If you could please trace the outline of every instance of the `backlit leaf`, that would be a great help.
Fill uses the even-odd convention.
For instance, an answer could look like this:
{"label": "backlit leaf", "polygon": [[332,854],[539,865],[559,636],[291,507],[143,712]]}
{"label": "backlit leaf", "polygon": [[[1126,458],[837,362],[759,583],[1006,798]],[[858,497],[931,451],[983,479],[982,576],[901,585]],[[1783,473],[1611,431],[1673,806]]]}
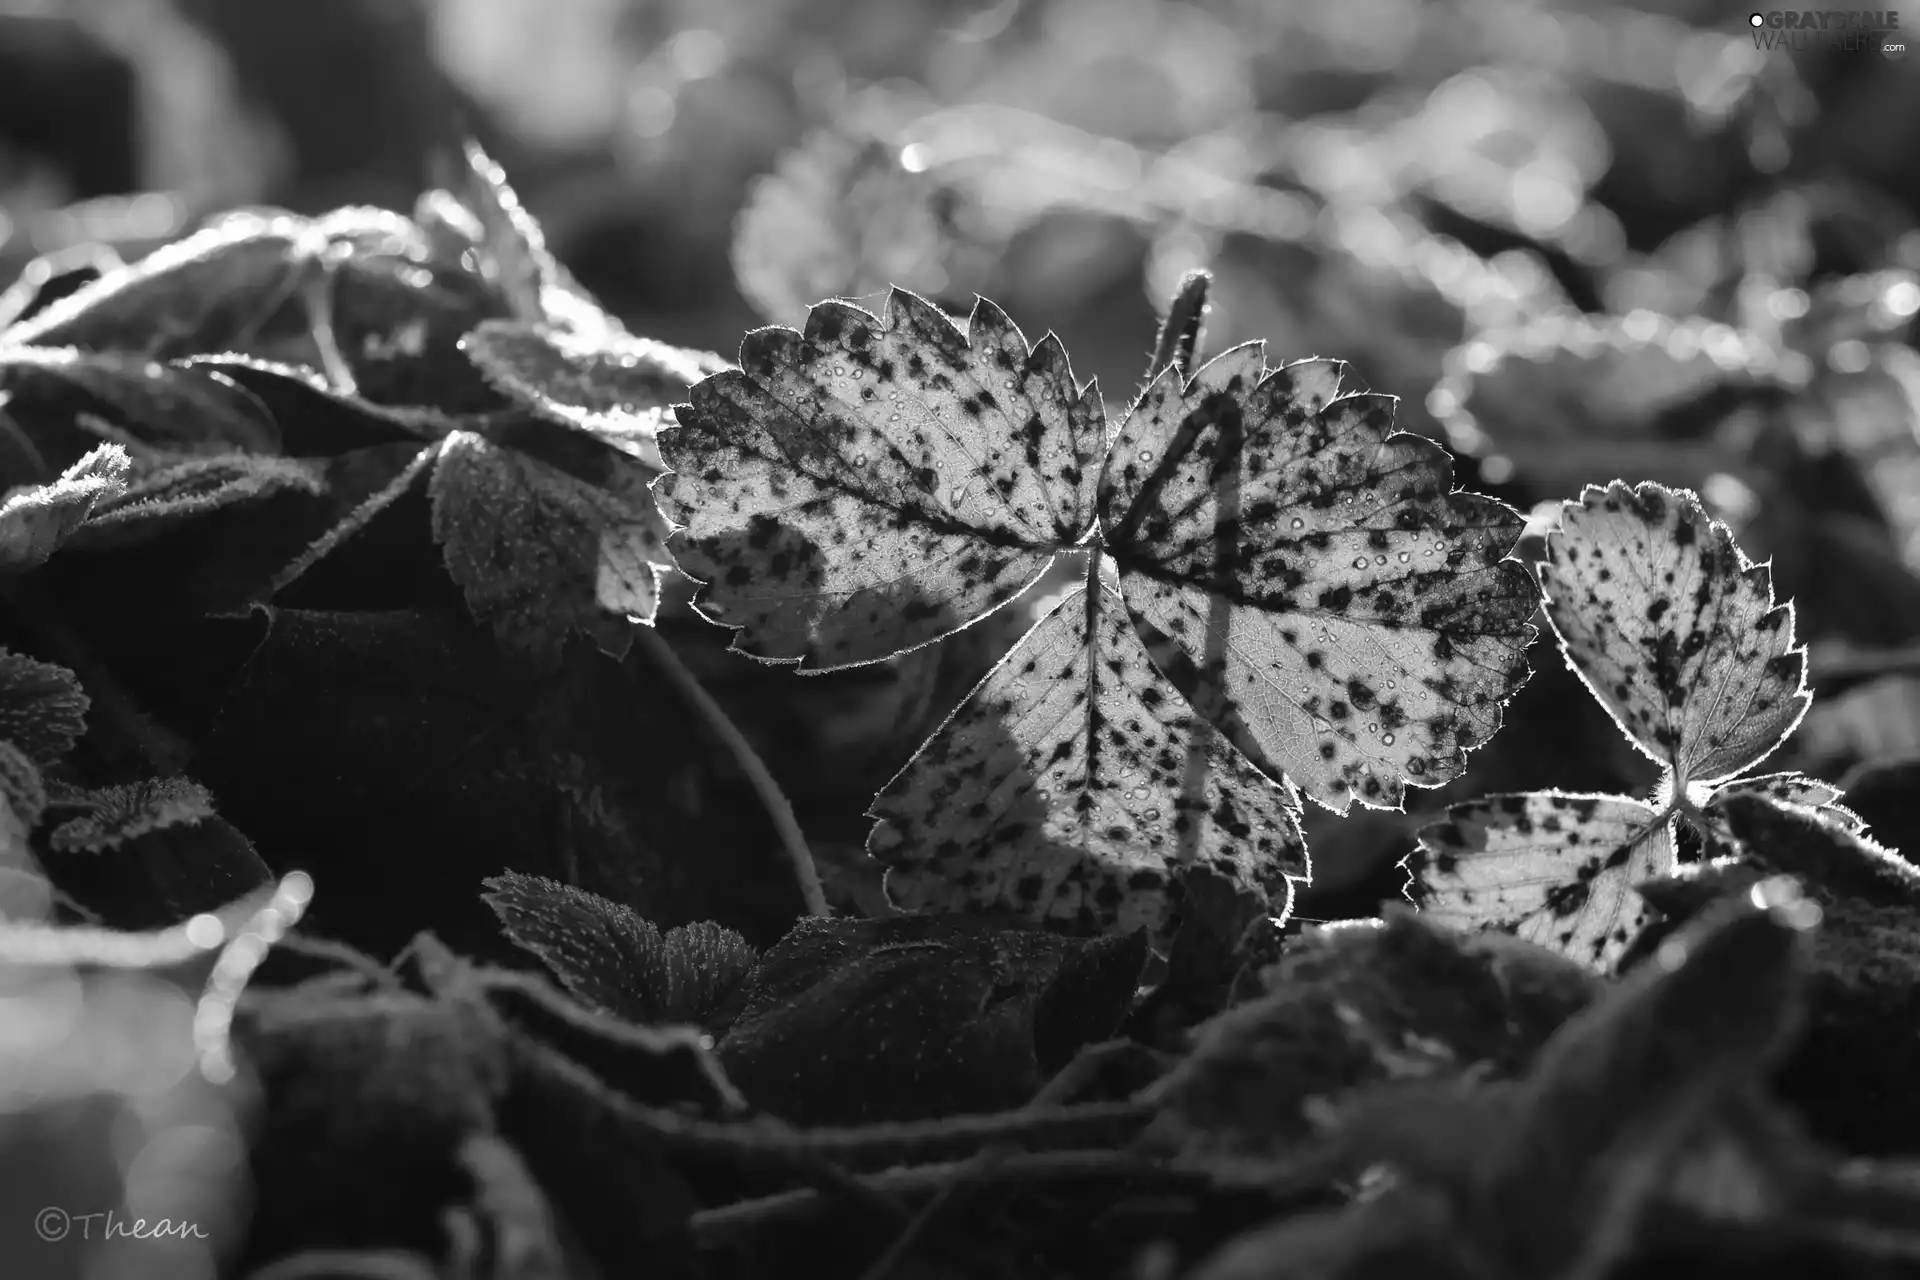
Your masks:
{"label": "backlit leaf", "polygon": [[93,449],[51,484],[19,487],[8,493],[0,504],[0,573],[16,573],[39,566],[85,522],[97,504],[122,491],[131,462],[123,448],[109,444]]}
{"label": "backlit leaf", "polygon": [[670,406],[685,399],[692,385],[731,366],[718,356],[680,348],[649,339],[623,336],[587,340],[561,330],[497,319],[481,324],[462,340],[462,348],[494,385],[533,411],[573,425],[656,467],[661,466],[654,438],[661,426],[672,423]]}
{"label": "backlit leaf", "polygon": [[1010,912],[1075,933],[1147,931],[1165,944],[1178,924],[1179,882],[1190,869],[1205,868],[1225,879],[1259,911],[1284,916],[1291,899],[1290,877],[1307,878],[1307,855],[1291,790],[1261,772],[1166,687],[1152,667],[1116,593],[1106,587],[1096,608],[1083,589],[1072,593],[1024,637],[875,801],[869,851],[888,865],[887,889],[896,904],[913,910]]}
{"label": "backlit leaf", "polygon": [[1739,773],[1769,755],[1797,726],[1811,699],[1805,688],[1806,651],[1793,645],[1792,604],[1774,604],[1767,569],[1750,565],[1725,525],[1708,517],[1693,494],[1652,484],[1630,487],[1617,481],[1564,505],[1561,529],[1549,537],[1541,573],[1550,618],[1572,667],[1641,751],[1673,771],[1678,785],[1718,781]]}
{"label": "backlit leaf", "polygon": [[1761,775],[1736,780],[1718,788],[1700,809],[1707,826],[1704,834],[1724,845],[1732,843],[1736,838],[1726,818],[1726,805],[1733,797],[1752,796],[1781,805],[1804,807],[1820,811],[1823,819],[1854,835],[1864,834],[1866,827],[1864,820],[1854,811],[1838,802],[1844,794],[1841,788],[1822,780],[1791,772]]}
{"label": "backlit leaf", "polygon": [[630,459],[610,453],[611,476],[604,486],[593,485],[519,449],[505,447],[471,431],[458,431],[444,440],[429,484],[434,536],[444,551],[448,571],[463,590],[474,615],[516,651],[552,654],[571,630],[593,635],[610,651],[624,652],[628,617],[651,624],[658,602],[658,573],[671,565],[664,550],[665,530],[645,488],[653,473]]}
{"label": "backlit leaf", "polygon": [[1419,849],[1402,862],[1410,876],[1405,895],[1436,921],[1462,929],[1503,929],[1605,971],[1610,970],[1653,913],[1631,886],[1640,881],[1667,874],[1674,864],[1672,828],[1651,806],[1620,796],[1538,792],[1485,798],[1451,807],[1445,820],[1422,829]]}
{"label": "backlit leaf", "polygon": [[657,487],[663,510],[677,526],[674,559],[703,586],[695,604],[710,620],[741,629],[734,646],[750,655],[828,669],[878,660],[950,634],[1008,601],[1040,577],[1057,551],[1074,546],[1091,527],[1096,468],[1107,437],[1098,391],[1076,385],[1063,347],[1051,334],[1032,348],[999,307],[981,299],[964,333],[931,303],[894,289],[881,317],[837,301],[813,308],[804,334],[780,327],[757,330],[742,343],[740,371],[718,374],[697,386],[677,428],[661,433],[661,453],[674,472]]}
{"label": "backlit leaf", "polygon": [[1520,564],[1505,559],[1521,533],[1522,517],[1497,500],[1451,490],[1451,461],[1437,444],[1392,430],[1392,397],[1339,393],[1340,362],[1314,359],[1270,370],[1256,342],[1217,356],[1184,384],[1171,372],[1152,383],[1120,430],[1101,480],[1102,525],[1133,615],[1172,639],[1209,686],[1195,700],[1238,716],[1255,743],[1304,793],[1342,813],[1355,797],[1371,807],[1399,807],[1407,784],[1437,787],[1460,773],[1466,753],[1498,729],[1503,705],[1525,682],[1535,593]]}
{"label": "backlit leaf", "polygon": [[575,332],[597,336],[622,332],[618,322],[605,313],[549,251],[543,232],[507,180],[503,169],[471,138],[464,143],[465,176],[456,195],[475,218],[469,229],[477,230],[481,274],[503,293],[515,317],[530,321],[544,321]]}

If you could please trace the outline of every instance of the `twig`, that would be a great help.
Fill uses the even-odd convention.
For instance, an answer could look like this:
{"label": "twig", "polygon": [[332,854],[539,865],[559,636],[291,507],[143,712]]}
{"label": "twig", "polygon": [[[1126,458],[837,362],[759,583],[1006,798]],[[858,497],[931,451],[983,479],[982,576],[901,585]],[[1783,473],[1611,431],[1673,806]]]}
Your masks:
{"label": "twig", "polygon": [[826,917],[830,912],[812,855],[786,796],[747,739],[653,626],[637,625],[638,641],[696,709],[733,756],[760,799],[782,842],[809,915]]}
{"label": "twig", "polygon": [[[1010,1157],[993,1173],[996,1182],[1029,1184],[1078,1179],[1132,1179],[1182,1183],[1195,1180],[1200,1176],[1130,1153],[1099,1150],[1029,1153]],[[825,1199],[816,1191],[796,1190],[698,1212],[692,1216],[691,1225],[697,1247],[713,1249],[740,1232],[809,1215],[821,1207]],[[871,1189],[902,1195],[942,1191],[974,1166],[972,1160],[904,1167],[862,1177],[860,1182]]]}
{"label": "twig", "polygon": [[1182,278],[1159,331],[1146,376],[1146,384],[1150,385],[1168,367],[1178,368],[1181,379],[1191,378],[1208,301],[1212,276],[1204,270],[1192,270]]}

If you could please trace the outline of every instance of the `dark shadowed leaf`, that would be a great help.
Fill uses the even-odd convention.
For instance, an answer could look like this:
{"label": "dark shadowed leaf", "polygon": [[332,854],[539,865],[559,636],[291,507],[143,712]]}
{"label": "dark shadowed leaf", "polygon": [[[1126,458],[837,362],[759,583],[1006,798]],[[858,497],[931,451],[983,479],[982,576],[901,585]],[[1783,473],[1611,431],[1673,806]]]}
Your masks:
{"label": "dark shadowed leaf", "polygon": [[676,524],[674,559],[704,586],[695,603],[705,617],[740,630],[734,645],[750,655],[826,669],[869,662],[917,647],[969,624],[1019,594],[1092,527],[1094,481],[1106,434],[1098,391],[1076,385],[1063,348],[1051,334],[1032,348],[1000,309],[981,299],[964,332],[923,298],[894,289],[881,317],[836,301],[813,308],[804,331],[759,329],[742,343],[742,369],[703,380],[659,447],[673,473],[657,486],[663,512]]}
{"label": "dark shadowed leaf", "polygon": [[29,836],[38,824],[46,804],[46,791],[35,761],[14,742],[0,739],[0,872],[18,871],[30,855]]}
{"label": "dark shadowed leaf", "polygon": [[1172,370],[1150,385],[1120,430],[1101,480],[1102,525],[1133,615],[1170,638],[1203,682],[1195,701],[1215,722],[1234,714],[1261,751],[1309,796],[1342,813],[1354,798],[1373,807],[1398,808],[1406,785],[1439,786],[1459,773],[1469,750],[1498,728],[1503,704],[1525,683],[1535,594],[1520,564],[1505,559],[1521,532],[1521,516],[1496,500],[1451,490],[1451,462],[1439,445],[1392,429],[1393,399],[1371,394],[1339,395],[1340,362],[1314,359],[1270,370],[1257,342],[1223,353],[1185,382]]}
{"label": "dark shadowed leaf", "polygon": [[1725,525],[1709,518],[1691,492],[1617,482],[1605,488],[1593,487],[1563,508],[1561,529],[1549,537],[1541,573],[1550,617],[1571,665],[1641,751],[1674,773],[1677,786],[1722,781],[1764,759],[1794,730],[1811,700],[1805,688],[1806,651],[1794,645],[1791,604],[1774,604],[1767,569],[1750,565]]}
{"label": "dark shadowed leaf", "polygon": [[1772,871],[1796,876],[1824,900],[1838,897],[1883,907],[1920,907],[1920,868],[1863,836],[1849,820],[1853,815],[1836,816],[1830,808],[1798,804],[1765,795],[1733,794],[1722,799],[1719,810],[1734,839],[1750,858]]}
{"label": "dark shadowed leaf", "polygon": [[475,432],[457,431],[443,442],[429,483],[434,536],[475,617],[514,650],[551,657],[573,630],[592,636],[613,656],[626,652],[629,620],[651,624],[658,604],[659,576],[670,564],[664,548],[666,530],[646,490],[653,473],[624,455],[607,454],[608,479],[603,485],[593,485],[522,450],[503,446]]}
{"label": "dark shadowed leaf", "polygon": [[179,462],[140,476],[122,492],[97,504],[87,522],[73,535],[72,544],[81,547],[119,546],[146,540],[182,524],[236,505],[256,501],[288,489],[318,496],[323,490],[324,467],[294,459],[237,454]]}
{"label": "dark shadowed leaf", "polygon": [[[1285,916],[1291,899],[1290,878],[1306,879],[1308,867],[1296,800],[1282,783],[1262,773],[1162,683],[1127,618],[1118,593],[1103,585],[1097,599],[1082,588],[1066,596],[1007,654],[954,715],[874,801],[869,852],[889,865],[886,886],[895,903],[910,910],[1007,912],[1076,933],[1147,931],[1164,945],[1177,929],[1185,876],[1196,867],[1210,869],[1248,899],[1252,912]],[[1188,795],[1184,778],[1198,761],[1201,788]]]}
{"label": "dark shadowed leaf", "polygon": [[97,504],[123,491],[131,462],[125,450],[111,443],[92,450],[50,484],[16,487],[0,503],[0,573],[18,573],[43,564],[88,518]]}
{"label": "dark shadowed leaf", "polygon": [[1486,798],[1450,807],[1445,819],[1420,830],[1420,848],[1401,863],[1410,873],[1405,895],[1439,923],[1462,929],[1502,929],[1608,972],[1652,915],[1633,889],[1636,882],[1667,874],[1674,865],[1673,820],[1646,804],[1622,796],[1539,792]]}
{"label": "dark shadowed leaf", "polygon": [[672,423],[671,405],[684,401],[692,385],[731,366],[719,356],[676,347],[650,339],[620,335],[587,339],[564,331],[512,321],[496,320],[483,323],[462,339],[462,348],[495,387],[535,412],[574,425],[656,468],[661,465],[655,440],[659,428]]}
{"label": "dark shadowed leaf", "polygon": [[84,734],[90,701],[72,671],[0,649],[0,740],[10,741],[38,765],[51,765],[63,757]]}
{"label": "dark shadowed leaf", "polygon": [[[1110,1037],[1130,1005],[1145,949],[1142,935],[1081,941],[966,919],[907,917],[889,920],[808,919],[766,953],[747,984],[743,1009],[717,1050],[724,1068],[749,1102],[793,1122],[814,1124],[904,1119],[1009,1108],[1026,1102],[1062,1060],[1043,1061],[1039,1046],[1069,1053],[1079,1045],[1059,1043],[1037,1019],[1046,1010],[1074,1004],[1076,1030],[1094,1040]],[[1071,1000],[1062,1002],[1054,988],[1065,980],[1075,984]]]}
{"label": "dark shadowed leaf", "polygon": [[695,923],[662,931],[625,906],[547,878],[509,873],[485,881],[489,891],[483,896],[511,940],[547,965],[567,991],[587,1004],[638,1023],[705,1023],[754,966],[756,953],[737,932],[709,923]]}
{"label": "dark shadowed leaf", "polygon": [[245,349],[296,300],[327,238],[305,219],[284,215],[241,212],[225,215],[200,232],[159,249],[125,269],[111,273],[6,331],[9,344],[127,352],[158,358]]}
{"label": "dark shadowed leaf", "polygon": [[281,452],[281,438],[258,401],[228,380],[210,376],[195,365],[174,365],[120,352],[88,352],[72,349],[24,348],[0,355],[0,385],[12,386],[23,422],[46,431],[68,432],[75,412],[94,412],[141,443],[159,450],[184,453],[250,452],[263,454]]}

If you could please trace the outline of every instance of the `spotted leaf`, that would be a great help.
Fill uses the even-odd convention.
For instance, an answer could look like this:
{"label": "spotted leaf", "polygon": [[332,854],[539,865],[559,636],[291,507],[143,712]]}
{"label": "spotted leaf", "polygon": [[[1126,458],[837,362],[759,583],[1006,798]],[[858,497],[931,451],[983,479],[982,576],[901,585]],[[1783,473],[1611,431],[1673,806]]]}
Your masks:
{"label": "spotted leaf", "polygon": [[1075,933],[1125,932],[1144,927],[1164,943],[1175,931],[1182,876],[1190,867],[1211,869],[1262,911],[1286,913],[1291,877],[1306,878],[1309,865],[1292,792],[1254,766],[1162,683],[1111,587],[1096,599],[1076,589],[1031,630],[875,800],[869,851],[888,865],[887,890],[897,905],[916,910],[1010,912]]}
{"label": "spotted leaf", "polygon": [[1672,824],[1651,806],[1621,796],[1570,794],[1550,791],[1489,797],[1451,807],[1445,819],[1421,830],[1418,850],[1401,863],[1410,875],[1405,895],[1436,921],[1464,929],[1501,929],[1608,971],[1653,914],[1631,886],[1641,881],[1670,873],[1674,864]]}
{"label": "spotted leaf", "polygon": [[1225,352],[1183,382],[1171,371],[1150,384],[1121,429],[1100,481],[1101,520],[1134,618],[1170,638],[1196,670],[1195,706],[1236,716],[1253,742],[1308,795],[1342,813],[1356,797],[1371,807],[1398,808],[1406,785],[1437,787],[1461,772],[1466,750],[1484,742],[1500,725],[1503,704],[1525,683],[1536,595],[1520,564],[1505,559],[1523,529],[1520,514],[1490,498],[1451,490],[1451,462],[1439,445],[1392,429],[1392,397],[1340,393],[1341,362],[1312,359],[1269,370],[1256,342]]}
{"label": "spotted leaf", "polygon": [[693,383],[730,367],[720,356],[684,349],[650,339],[623,336],[591,339],[542,326],[504,320],[485,321],[461,341],[462,349],[496,387],[533,411],[577,427],[656,467],[660,465],[654,437],[661,426],[671,423],[670,405],[684,399]]}
{"label": "spotted leaf", "polygon": [[1594,487],[1563,507],[1561,528],[1549,537],[1541,571],[1549,615],[1570,664],[1639,749],[1672,771],[1679,785],[1717,782],[1745,770],[1770,754],[1795,728],[1808,707],[1805,651],[1793,644],[1792,605],[1773,603],[1769,572],[1748,562],[1725,525],[1706,516],[1694,494],[1649,483],[1633,487],[1617,481],[1605,488]]}
{"label": "spotted leaf", "polygon": [[1726,805],[1735,797],[1752,796],[1781,805],[1802,807],[1819,811],[1823,819],[1854,835],[1864,834],[1867,825],[1858,813],[1838,802],[1844,793],[1839,786],[1797,773],[1787,772],[1762,775],[1740,779],[1718,788],[1701,808],[1699,817],[1704,820],[1704,835],[1723,846],[1732,847],[1737,839],[1727,818]]}
{"label": "spotted leaf", "polygon": [[1092,525],[1094,483],[1107,432],[1098,391],[1075,383],[1064,348],[1050,335],[1031,348],[1002,310],[982,299],[964,332],[923,298],[895,289],[880,317],[839,301],[813,307],[804,333],[777,327],[756,331],[742,344],[741,369],[702,381],[659,444],[671,474],[655,490],[668,517],[685,527],[672,544],[678,566],[704,585],[695,602],[706,618],[739,629],[734,647],[753,656],[829,669],[875,661],[949,635],[1015,597],[1042,574],[1056,553],[1077,543]]}
{"label": "spotted leaf", "polygon": [[608,651],[625,652],[628,618],[650,623],[658,606],[658,574],[669,565],[664,549],[665,530],[645,488],[653,473],[632,460],[609,453],[605,483],[594,484],[521,449],[508,447],[471,431],[456,431],[442,443],[429,484],[434,536],[476,619],[490,626],[509,649],[535,656],[553,656],[571,630],[594,636]]}
{"label": "spotted leaf", "polygon": [[121,446],[108,444],[90,451],[51,484],[16,487],[0,503],[0,573],[18,573],[39,566],[85,522],[97,504],[119,493],[125,486],[130,460]]}

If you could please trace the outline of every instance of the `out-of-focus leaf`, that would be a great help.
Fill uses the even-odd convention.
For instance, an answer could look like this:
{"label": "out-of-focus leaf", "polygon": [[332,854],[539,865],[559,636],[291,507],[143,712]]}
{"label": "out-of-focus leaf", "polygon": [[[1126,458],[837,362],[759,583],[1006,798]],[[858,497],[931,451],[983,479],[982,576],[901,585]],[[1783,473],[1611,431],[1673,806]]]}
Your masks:
{"label": "out-of-focus leaf", "polygon": [[1920,756],[1920,677],[1895,673],[1870,679],[1845,690],[1817,699],[1799,728],[1795,743],[1797,752],[1828,767],[1847,768],[1864,762]]}
{"label": "out-of-focus leaf", "polygon": [[[1073,1010],[1076,1031],[1103,1040],[1118,1027],[1131,1002],[1145,950],[1143,934],[1083,941],[995,926],[992,922],[929,916],[878,920],[808,919],[766,953],[746,986],[744,1007],[716,1051],[729,1076],[752,1104],[799,1124],[905,1119],[1010,1108],[1026,1101],[1062,1060],[1042,1061],[1040,1045],[1070,1055],[1078,1043],[1057,1043],[1039,1017],[1046,1009]],[[1056,989],[1063,981],[1075,984],[1071,993]]]}
{"label": "out-of-focus leaf", "polygon": [[10,741],[39,766],[57,763],[84,734],[90,701],[73,673],[55,664],[42,662],[0,649],[0,740]]}
{"label": "out-of-focus leaf", "polygon": [[[19,870],[30,853],[28,838],[39,821],[46,804],[46,792],[34,760],[13,741],[0,740],[0,875]],[[0,917],[11,913],[0,909]]]}
{"label": "out-of-focus leaf", "polygon": [[1192,1052],[1148,1093],[1163,1109],[1148,1139],[1177,1151],[1178,1158],[1229,1182],[1262,1181],[1297,1160],[1316,1129],[1315,1117],[1349,1094],[1391,1087],[1397,1082],[1451,1080],[1471,1071],[1508,1078],[1519,1072],[1557,1026],[1601,988],[1598,979],[1573,962],[1526,944],[1502,944],[1446,929],[1404,908],[1390,911],[1383,923],[1342,925],[1312,931],[1262,977],[1267,993],[1215,1017],[1197,1029]]}
{"label": "out-of-focus leaf", "polygon": [[28,262],[0,296],[0,334],[93,280],[123,269],[126,264],[110,246],[97,243],[84,243],[63,248],[39,256]]}
{"label": "out-of-focus leaf", "polygon": [[488,880],[485,899],[511,940],[543,961],[569,992],[586,1003],[636,1023],[705,1023],[752,969],[756,952],[734,931],[707,922],[661,930],[629,909],[597,895],[541,877],[509,873]]}
{"label": "out-of-focus leaf", "polygon": [[210,377],[195,365],[180,366],[119,352],[90,352],[74,349],[23,348],[0,353],[0,383],[12,387],[24,423],[42,433],[71,431],[70,419],[77,411],[95,411],[149,446],[165,451],[276,453],[283,446],[273,422],[251,395],[224,378]]}
{"label": "out-of-focus leaf", "polygon": [[299,293],[327,240],[307,220],[281,214],[231,213],[193,235],[159,249],[125,269],[111,273],[7,331],[8,344],[125,352],[162,359],[195,354],[248,349],[269,321],[283,315]]}
{"label": "out-of-focus leaf", "polygon": [[474,218],[480,237],[477,245],[481,274],[506,298],[512,315],[523,321],[548,323],[592,338],[621,333],[620,324],[600,308],[548,249],[545,235],[508,182],[503,169],[488,156],[474,140],[464,142],[465,172],[457,194]]}
{"label": "out-of-focus leaf", "polygon": [[1444,820],[1420,830],[1420,849],[1403,861],[1410,875],[1405,895],[1440,923],[1463,929],[1502,929],[1575,958],[1603,973],[1612,969],[1650,915],[1631,886],[1673,868],[1673,823],[1649,805],[1621,796],[1539,792],[1486,798],[1451,806]]}
{"label": "out-of-focus leaf", "polygon": [[8,492],[0,506],[0,572],[18,573],[42,565],[89,517],[97,504],[123,491],[131,460],[118,445],[103,445],[88,453],[51,484],[18,487]]}

